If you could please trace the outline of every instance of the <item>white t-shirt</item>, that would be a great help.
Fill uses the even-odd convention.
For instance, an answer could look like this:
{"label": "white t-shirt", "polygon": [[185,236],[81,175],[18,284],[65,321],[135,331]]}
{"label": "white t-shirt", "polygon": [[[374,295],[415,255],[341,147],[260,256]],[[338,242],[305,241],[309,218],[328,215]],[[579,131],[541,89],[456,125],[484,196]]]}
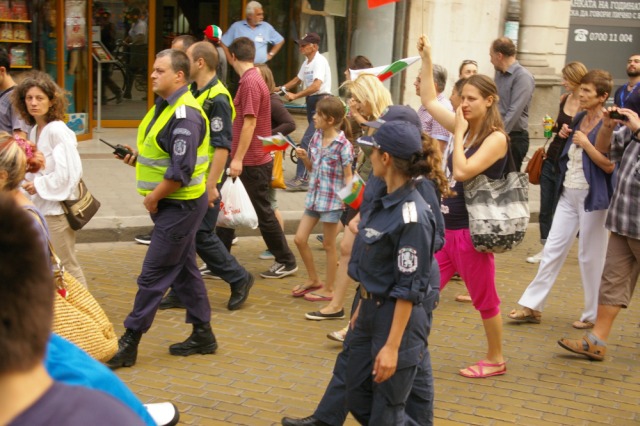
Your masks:
{"label": "white t-shirt", "polygon": [[331,71],[327,60],[323,55],[318,52],[317,51],[311,62],[309,63],[307,58],[303,63],[297,76],[303,83],[303,88],[305,89],[311,86],[316,78],[322,82],[319,91],[308,96],[319,94],[331,94]]}

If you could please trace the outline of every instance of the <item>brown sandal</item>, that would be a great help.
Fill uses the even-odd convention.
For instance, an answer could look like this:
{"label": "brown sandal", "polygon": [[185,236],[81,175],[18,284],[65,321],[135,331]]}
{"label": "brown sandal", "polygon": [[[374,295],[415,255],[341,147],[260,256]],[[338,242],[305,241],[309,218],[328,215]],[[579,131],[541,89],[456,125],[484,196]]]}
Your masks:
{"label": "brown sandal", "polygon": [[582,330],[586,329],[590,329],[594,328],[595,324],[589,321],[576,321],[572,323],[572,326],[577,329],[582,329]]}
{"label": "brown sandal", "polygon": [[539,324],[541,321],[541,312],[533,310],[525,307],[521,309],[513,309],[507,316],[512,320],[516,322],[525,322]]}
{"label": "brown sandal", "polygon": [[565,349],[574,353],[580,354],[597,361],[603,361],[606,353],[606,346],[597,345],[590,340],[589,335],[585,335],[582,339],[578,340],[564,338],[559,340],[558,344]]}

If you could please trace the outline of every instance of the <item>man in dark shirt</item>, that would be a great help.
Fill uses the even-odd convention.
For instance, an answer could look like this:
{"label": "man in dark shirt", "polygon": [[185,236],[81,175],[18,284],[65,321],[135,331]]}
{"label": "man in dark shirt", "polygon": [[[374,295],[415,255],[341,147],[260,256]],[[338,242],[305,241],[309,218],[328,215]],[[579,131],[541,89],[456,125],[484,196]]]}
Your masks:
{"label": "man in dark shirt", "polygon": [[12,197],[5,193],[0,196],[0,253],[0,315],[0,393],[4,396],[0,400],[0,424],[13,426],[64,425],[76,426],[90,424],[95,426],[110,425],[144,425],[143,420],[114,398],[101,392],[82,387],[68,386],[53,380],[45,368],[44,359],[53,319],[54,297],[61,297],[54,294],[45,231],[32,214],[28,213],[14,201]]}
{"label": "man in dark shirt", "polygon": [[137,146],[139,152],[124,157],[123,161],[136,167],[137,189],[144,198],[143,204],[150,214],[155,226],[138,282],[138,289],[132,311],[124,322],[126,333],[119,339],[119,352],[106,364],[112,368],[135,365],[137,357],[137,348],[142,335],[150,328],[164,293],[172,286],[187,309],[186,321],[193,324],[193,332],[186,341],[169,346],[171,355],[213,354],[217,348],[217,343],[210,326],[211,311],[204,284],[196,263],[195,236],[198,227],[193,225],[201,222],[207,210],[206,176],[208,169],[209,123],[202,109],[188,89],[187,83],[190,73],[190,63],[185,53],[170,48],[157,54],[151,78],[153,89],[158,96],[156,103],[143,119],[138,129]]}
{"label": "man in dark shirt", "polygon": [[500,37],[493,42],[490,51],[491,62],[496,70],[495,79],[499,97],[499,109],[504,123],[504,127],[509,136],[511,153],[517,170],[520,170],[523,160],[527,153],[529,146],[528,121],[528,113],[536,83],[531,73],[519,64],[516,58],[516,48],[512,40],[506,37]]}
{"label": "man in dark shirt", "polygon": [[[207,182],[209,207],[196,233],[196,251],[206,265],[206,270],[201,269],[203,276],[215,276],[221,278],[230,284],[232,294],[227,306],[229,310],[238,310],[246,300],[255,278],[231,255],[214,231],[220,207],[219,183],[227,161],[232,142],[231,127],[235,112],[230,94],[218,78],[216,71],[218,55],[213,44],[203,41],[191,45],[186,52],[191,64],[191,78],[193,82],[190,86],[191,92],[202,107],[210,122],[210,141],[209,154],[211,161]],[[184,306],[173,290],[161,303],[160,309]]]}
{"label": "man in dark shirt", "polygon": [[614,97],[614,103],[621,108],[628,108],[639,114],[640,114],[640,54],[636,54],[631,56],[628,60],[626,71],[630,81],[625,85],[623,85],[616,90]]}

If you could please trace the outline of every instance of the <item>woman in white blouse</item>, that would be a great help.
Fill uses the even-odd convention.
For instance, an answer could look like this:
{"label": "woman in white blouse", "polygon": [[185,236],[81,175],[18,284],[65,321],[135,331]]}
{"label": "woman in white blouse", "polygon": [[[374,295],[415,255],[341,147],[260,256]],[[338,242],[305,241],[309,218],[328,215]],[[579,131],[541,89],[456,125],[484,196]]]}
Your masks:
{"label": "woman in white blouse", "polygon": [[12,93],[12,101],[24,120],[33,127],[29,136],[30,140],[36,143],[38,150],[42,152],[45,158],[45,166],[36,173],[27,173],[23,189],[30,195],[33,202],[45,217],[50,231],[50,237],[55,250],[67,270],[86,287],[86,280],[75,254],[75,244],[76,236],[65,217],[60,202],[77,196],[77,187],[82,174],[82,166],[77,147],[76,135],[62,122],[68,104],[64,92],[47,74],[38,71],[32,73],[21,82]]}
{"label": "woman in white blouse", "polygon": [[578,100],[583,111],[576,115],[570,127],[564,124],[558,135],[567,139],[559,160],[561,192],[551,228],[542,252],[542,259],[536,276],[518,301],[521,307],[512,310],[508,315],[511,320],[518,322],[540,323],[545,302],[579,231],[579,247],[578,256],[584,293],[584,309],[579,320],[573,322],[573,328],[584,329],[593,328],[596,319],[600,281],[604,265],[608,236],[608,232],[604,226],[609,202],[612,194],[611,175],[615,167],[607,157],[595,148],[596,135],[602,124],[603,106],[612,90],[613,80],[608,71],[592,70],[581,78]]}

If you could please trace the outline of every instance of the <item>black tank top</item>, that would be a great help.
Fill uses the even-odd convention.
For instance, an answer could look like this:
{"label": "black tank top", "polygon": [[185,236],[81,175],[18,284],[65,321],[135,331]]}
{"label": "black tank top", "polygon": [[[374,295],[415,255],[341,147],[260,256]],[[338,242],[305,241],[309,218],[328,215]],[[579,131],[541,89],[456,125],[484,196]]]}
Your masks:
{"label": "black tank top", "polygon": [[[469,219],[464,197],[464,193],[463,182],[457,182],[451,177],[450,184],[453,184],[452,190],[455,191],[456,195],[443,199],[442,211],[445,221],[445,229],[456,230],[469,228]],[[509,152],[503,158],[498,160],[482,173],[492,179],[498,179],[502,176],[506,166]],[[468,158],[472,155],[479,149],[480,145],[469,148],[464,154]],[[447,160],[447,168],[452,171],[452,156],[450,155]],[[452,176],[452,173],[447,173],[447,175]]]}
{"label": "black tank top", "polygon": [[[567,139],[560,137],[557,132],[553,140],[549,145],[547,151],[547,158],[556,163],[557,162],[565,144]],[[574,117],[568,115],[564,111],[564,107],[569,96],[569,94],[561,99],[560,108],[558,115],[555,126],[557,131],[561,129],[564,124],[570,125]]]}

